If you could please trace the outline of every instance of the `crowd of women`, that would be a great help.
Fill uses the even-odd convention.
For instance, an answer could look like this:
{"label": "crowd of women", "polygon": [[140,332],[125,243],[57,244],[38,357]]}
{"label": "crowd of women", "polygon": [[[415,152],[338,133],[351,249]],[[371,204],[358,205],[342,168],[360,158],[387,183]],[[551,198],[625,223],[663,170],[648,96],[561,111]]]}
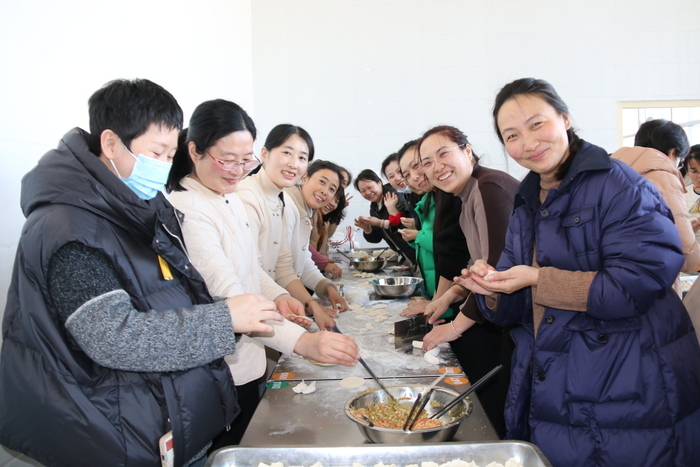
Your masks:
{"label": "crowd of women", "polygon": [[[313,140],[305,129],[289,124],[274,126],[255,155],[256,126],[244,109],[222,98],[199,104],[183,130],[181,109],[167,91],[145,80],[111,82],[90,99],[91,134],[73,129],[23,180],[23,208],[27,217],[5,315],[0,373],[0,442],[49,464],[92,465],[99,458],[130,465],[149,465],[157,459],[159,437],[172,430],[177,465],[202,464],[208,451],[239,442],[265,388],[266,346],[283,353],[301,355],[319,362],[355,365],[360,352],[352,338],[329,331],[348,306],[332,280],[343,273],[328,255],[328,241],[343,218],[351,185],[370,203],[369,214],[353,220],[369,243],[385,242],[424,279],[424,300],[412,300],[402,315],[426,314],[434,327],[424,340],[424,351],[449,341],[469,379],[476,380],[501,363],[506,369],[478,393],[481,402],[500,437],[535,442],[554,465],[693,465],[700,456],[700,348],[688,308],[681,301],[678,273],[699,271],[700,153],[675,123],[658,120],[642,124],[633,147],[610,154],[576,135],[568,107],[548,82],[529,78],[507,83],[496,96],[492,117],[495,131],[511,159],[530,171],[522,181],[482,164],[465,133],[454,126],[436,126],[403,145],[380,164],[383,181],[372,169],[361,170],[353,181],[349,171],[329,160],[316,160]],[[85,444],[90,459],[81,458],[72,447]],[[63,430],[58,438],[48,441],[55,425]]]}

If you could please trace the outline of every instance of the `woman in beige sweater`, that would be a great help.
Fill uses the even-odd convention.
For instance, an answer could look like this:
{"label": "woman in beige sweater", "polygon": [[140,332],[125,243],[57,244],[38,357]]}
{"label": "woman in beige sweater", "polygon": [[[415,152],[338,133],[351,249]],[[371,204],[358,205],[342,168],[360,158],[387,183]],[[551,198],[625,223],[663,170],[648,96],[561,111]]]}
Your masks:
{"label": "woman in beige sweater", "polygon": [[[685,261],[681,272],[694,272],[700,270],[700,246],[696,239],[686,204],[683,179],[677,167],[684,161],[689,149],[689,144],[684,131],[680,126],[672,122],[664,120],[651,120],[641,125],[635,138],[635,148],[622,148],[614,153],[612,157],[627,163],[656,187],[673,213],[675,223],[680,235]],[[674,287],[680,294],[680,285],[678,280]]]}

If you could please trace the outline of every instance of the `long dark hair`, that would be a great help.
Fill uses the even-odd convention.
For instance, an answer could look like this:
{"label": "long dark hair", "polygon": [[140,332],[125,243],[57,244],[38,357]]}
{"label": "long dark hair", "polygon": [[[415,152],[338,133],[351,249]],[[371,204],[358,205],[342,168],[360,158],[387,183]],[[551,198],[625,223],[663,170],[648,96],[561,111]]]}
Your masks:
{"label": "long dark hair", "polygon": [[173,160],[166,187],[168,192],[185,190],[179,183],[183,178],[193,172],[194,165],[190,157],[188,143],[193,141],[200,158],[205,156],[205,151],[216,144],[218,140],[232,133],[240,131],[247,131],[256,139],[257,131],[251,118],[238,104],[222,99],[217,99],[204,102],[195,109],[190,120],[190,126],[180,132],[178,140],[178,148]]}
{"label": "long dark hair", "polygon": [[[302,127],[290,124],[279,124],[272,129],[267,136],[264,144],[264,148],[270,151],[283,145],[287,139],[294,135],[300,136],[306,143],[309,149],[308,163],[310,163],[314,160],[315,149],[313,141],[308,132]],[[250,172],[250,175],[257,173],[258,171],[262,169],[262,165]]]}
{"label": "long dark hair", "polygon": [[[557,93],[551,84],[544,80],[532,78],[522,78],[505,85],[498,93],[496,97],[492,114],[493,116],[494,128],[501,143],[505,144],[499,128],[497,120],[498,113],[505,102],[520,95],[535,95],[541,98],[555,109],[559,115],[570,115],[568,107]],[[581,146],[582,142],[572,127],[567,130],[567,134],[569,143],[569,156],[562,164],[555,175],[556,180],[562,180],[570,168],[576,155]]]}
{"label": "long dark hair", "polygon": [[317,160],[310,164],[306,172],[307,177],[311,177],[315,173],[324,169],[330,170],[337,174],[339,181],[338,189],[334,195],[338,200],[338,206],[331,212],[322,216],[324,221],[330,221],[337,224],[344,218],[343,210],[346,202],[344,189],[340,183],[343,179],[342,173],[345,169],[338,165],[330,161],[322,160]]}
{"label": "long dark hair", "polygon": [[[416,144],[416,149],[420,155],[420,148],[423,142],[430,136],[434,134],[439,134],[447,138],[457,144],[461,149],[465,149],[468,144],[470,143],[466,135],[456,127],[448,125],[439,125],[428,130],[420,137]],[[480,158],[474,151],[472,146],[472,156],[477,164]]]}

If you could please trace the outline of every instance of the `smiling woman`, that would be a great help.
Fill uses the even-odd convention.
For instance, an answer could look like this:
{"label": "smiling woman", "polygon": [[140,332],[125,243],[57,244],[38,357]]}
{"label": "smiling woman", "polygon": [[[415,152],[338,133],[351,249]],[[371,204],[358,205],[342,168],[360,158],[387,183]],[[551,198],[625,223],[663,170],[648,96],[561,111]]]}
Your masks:
{"label": "smiling woman", "polygon": [[459,282],[479,296],[480,310],[497,325],[516,326],[510,333],[516,345],[506,413],[507,437],[535,442],[554,465],[581,466],[598,465],[694,465],[700,455],[700,398],[700,348],[687,311],[671,287],[684,259],[671,213],[658,192],[630,166],[611,158],[605,150],[580,139],[571,128],[568,107],[548,82],[526,77],[503,86],[496,98],[493,114],[497,134],[514,160],[531,170],[519,186],[503,253],[497,263],[478,261]]}
{"label": "smiling woman", "polygon": [[[313,315],[320,330],[334,325],[332,318],[340,310],[348,309],[346,304],[331,281],[325,278],[311,261],[312,268],[306,263],[306,254],[310,255],[308,232],[304,243],[299,242],[299,235],[295,229],[300,216],[294,201],[284,189],[291,189],[301,180],[314,156],[314,144],[308,133],[301,127],[289,124],[281,124],[272,129],[266,140],[261,153],[263,164],[261,169],[244,180],[241,184],[239,194],[246,208],[251,230],[261,253],[261,262],[266,273],[287,290],[304,305],[308,314]],[[337,188],[340,184],[340,176],[338,171],[324,190],[313,189],[311,197],[328,198],[328,186]],[[316,293],[320,297],[330,299],[333,309],[322,306],[312,298],[307,288]],[[322,183],[320,179],[311,186]]]}
{"label": "smiling woman", "polygon": [[[183,130],[169,185],[171,203],[184,214],[183,231],[191,261],[202,275],[211,294],[220,297],[229,297],[251,292],[261,294],[275,302],[277,309],[291,321],[308,326],[308,319],[296,316],[305,314],[302,303],[290,296],[260,265],[258,249],[246,210],[237,193],[239,182],[258,162],[253,153],[253,145],[256,134],[255,125],[246,112],[235,103],[219,99],[202,103],[191,116],[189,129]],[[242,336],[237,345],[237,354],[226,356],[241,402],[242,412],[228,431],[223,433],[215,442],[215,447],[238,442],[262,394],[263,375],[266,367],[265,345],[285,354],[297,353],[322,362],[339,363],[343,362],[309,350],[311,342],[316,346],[325,338],[321,333],[309,334],[295,324],[285,320],[282,324],[274,325],[274,332],[264,335]]]}

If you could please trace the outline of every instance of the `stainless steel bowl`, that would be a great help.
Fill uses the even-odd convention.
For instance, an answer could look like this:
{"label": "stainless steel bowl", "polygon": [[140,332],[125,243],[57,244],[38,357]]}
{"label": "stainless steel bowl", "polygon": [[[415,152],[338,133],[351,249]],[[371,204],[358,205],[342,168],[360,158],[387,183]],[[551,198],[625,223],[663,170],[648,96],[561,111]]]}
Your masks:
{"label": "stainless steel bowl", "polygon": [[[374,426],[370,427],[368,423],[357,419],[350,413],[350,409],[364,408],[379,403],[384,403],[389,399],[384,389],[354,396],[345,403],[345,414],[356,424],[363,435],[369,442],[384,444],[402,444],[431,443],[447,441],[451,440],[459,429],[459,425],[471,414],[473,406],[468,397],[454,407],[439,419],[446,424],[439,427],[409,431],[397,429],[382,428]],[[434,414],[460,394],[456,392],[442,387],[437,387],[431,395],[430,400],[425,409],[428,414]],[[417,394],[428,387],[424,385],[408,385],[404,386],[390,386],[386,388],[396,399],[408,398],[412,401],[416,399]]]}
{"label": "stainless steel bowl", "polygon": [[358,258],[351,260],[351,265],[360,271],[365,272],[372,272],[380,270],[386,266],[386,260],[382,259],[378,259],[369,257],[363,258]]}
{"label": "stainless steel bowl", "polygon": [[422,278],[412,277],[388,277],[375,279],[370,281],[376,293],[382,296],[391,297],[400,297],[409,296],[414,293],[417,287],[423,280]]}

